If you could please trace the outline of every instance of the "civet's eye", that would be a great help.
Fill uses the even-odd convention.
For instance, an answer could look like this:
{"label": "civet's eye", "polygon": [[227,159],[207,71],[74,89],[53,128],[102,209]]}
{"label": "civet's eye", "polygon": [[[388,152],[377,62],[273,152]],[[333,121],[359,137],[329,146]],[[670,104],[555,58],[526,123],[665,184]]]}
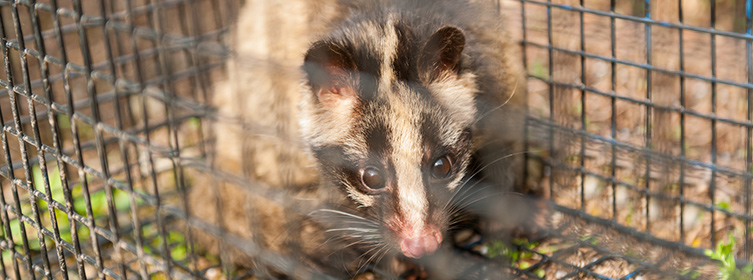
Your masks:
{"label": "civet's eye", "polygon": [[361,171],[361,180],[363,185],[368,188],[374,190],[378,190],[384,188],[385,184],[384,178],[381,172],[377,169],[372,167],[368,167]]}
{"label": "civet's eye", "polygon": [[451,174],[451,170],[452,164],[448,156],[446,155],[437,159],[433,164],[431,168],[431,174],[433,178],[438,179],[442,179],[446,178]]}

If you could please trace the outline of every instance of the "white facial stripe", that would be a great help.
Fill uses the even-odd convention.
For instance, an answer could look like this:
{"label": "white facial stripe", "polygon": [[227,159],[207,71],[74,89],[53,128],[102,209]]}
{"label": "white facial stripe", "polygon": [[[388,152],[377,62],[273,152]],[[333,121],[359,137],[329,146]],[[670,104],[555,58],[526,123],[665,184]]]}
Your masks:
{"label": "white facial stripe", "polygon": [[341,182],[345,187],[349,197],[360,204],[364,207],[369,207],[373,205],[374,203],[374,198],[368,195],[364,194],[357,190],[357,188],[349,183],[347,180],[342,180]]}
{"label": "white facial stripe", "polygon": [[392,67],[392,62],[395,58],[399,41],[394,24],[394,15],[391,13],[384,28],[384,36],[380,40],[381,48],[384,52],[383,59],[380,71],[381,73],[380,82],[382,86],[390,86],[395,79],[394,70]]}
{"label": "white facial stripe", "polygon": [[417,229],[423,229],[428,205],[421,169],[421,159],[423,158],[422,139],[420,132],[420,120],[418,111],[414,109],[420,106],[407,98],[400,98],[393,94],[389,94],[390,108],[388,119],[391,132],[392,153],[391,157],[395,168],[397,183],[395,187],[398,194],[398,204],[407,227]]}
{"label": "white facial stripe", "polygon": [[442,145],[446,147],[451,147],[455,145],[459,141],[461,136],[463,132],[463,128],[455,123],[446,120],[440,124],[439,130],[437,133]]}

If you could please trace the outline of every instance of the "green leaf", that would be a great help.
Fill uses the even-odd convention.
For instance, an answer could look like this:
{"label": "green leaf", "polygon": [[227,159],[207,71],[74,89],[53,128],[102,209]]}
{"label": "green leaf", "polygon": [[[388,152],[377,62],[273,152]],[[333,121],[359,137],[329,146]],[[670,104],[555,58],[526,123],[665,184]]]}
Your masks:
{"label": "green leaf", "polygon": [[78,238],[83,242],[85,242],[89,240],[90,231],[88,227],[86,226],[81,226],[79,227],[78,228]]}
{"label": "green leaf", "polygon": [[501,241],[495,241],[486,245],[487,250],[489,258],[495,258],[506,254],[508,250],[504,243]]}
{"label": "green leaf", "polygon": [[722,209],[727,211],[731,211],[731,207],[729,202],[723,201],[716,203],[716,206]]}
{"label": "green leaf", "polygon": [[185,241],[185,237],[180,233],[176,231],[170,231],[168,236],[170,241],[176,243],[184,243]]}
{"label": "green leaf", "polygon": [[187,255],[186,252],[187,252],[186,247],[185,245],[179,245],[171,250],[171,257],[175,260],[181,260],[185,259]]}
{"label": "green leaf", "polygon": [[60,238],[65,241],[69,243],[72,243],[72,236],[70,232],[70,231],[66,232],[61,232],[60,234]]}
{"label": "green leaf", "polygon": [[113,191],[114,201],[116,208],[116,210],[121,211],[126,211],[130,209],[130,194],[124,191],[118,189],[114,189]]}
{"label": "green leaf", "polygon": [[541,269],[542,268],[538,268],[534,270],[534,274],[536,274],[539,278],[543,278],[547,275],[546,274],[545,270]]}
{"label": "green leaf", "polygon": [[57,117],[57,123],[60,128],[65,130],[70,128],[70,122],[69,118],[65,115],[61,114],[58,114]]}
{"label": "green leaf", "polygon": [[528,251],[523,251],[525,252],[521,252],[521,258],[524,259],[530,258],[532,257],[532,253]]}
{"label": "green leaf", "polygon": [[12,260],[12,252],[9,250],[2,250],[2,259],[5,264],[10,263]]}
{"label": "green leaf", "polygon": [[38,190],[44,190],[43,185],[44,187],[43,180],[43,176],[40,168],[39,165],[33,165],[32,168],[32,172],[33,182],[35,186]]}
{"label": "green leaf", "polygon": [[107,200],[106,193],[102,190],[91,195],[91,199],[93,215],[97,217],[108,214],[107,213]]}
{"label": "green leaf", "polygon": [[547,79],[549,75],[548,72],[548,68],[543,65],[545,64],[541,61],[535,61],[531,63],[530,71],[530,75],[543,79]]}
{"label": "green leaf", "polygon": [[195,130],[200,130],[201,128],[201,119],[197,117],[191,117],[188,121],[189,127]]}
{"label": "green leaf", "polygon": [[753,263],[746,265],[742,270],[743,273],[748,274],[749,274],[753,273]]}
{"label": "green leaf", "polygon": [[727,242],[719,242],[716,247],[716,251],[708,250],[704,250],[704,254],[710,258],[721,262],[719,279],[748,279],[753,280],[753,277],[750,276],[751,271],[753,271],[753,264],[750,264],[741,269],[737,268],[734,256],[734,249],[736,241],[734,237],[733,233],[729,233]]}
{"label": "green leaf", "polygon": [[20,222],[18,219],[14,219],[9,222],[9,223],[11,230],[11,234],[17,244],[20,244],[21,238],[20,240],[21,232],[21,227]]}

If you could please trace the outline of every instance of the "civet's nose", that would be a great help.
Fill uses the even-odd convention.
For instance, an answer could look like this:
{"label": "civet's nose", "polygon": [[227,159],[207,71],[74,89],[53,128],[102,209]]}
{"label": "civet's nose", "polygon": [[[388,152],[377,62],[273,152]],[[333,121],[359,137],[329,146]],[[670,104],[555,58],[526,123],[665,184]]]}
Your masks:
{"label": "civet's nose", "polygon": [[416,259],[428,254],[434,253],[439,247],[442,241],[442,235],[436,228],[429,226],[420,231],[415,231],[402,238],[400,245],[402,253],[407,257]]}

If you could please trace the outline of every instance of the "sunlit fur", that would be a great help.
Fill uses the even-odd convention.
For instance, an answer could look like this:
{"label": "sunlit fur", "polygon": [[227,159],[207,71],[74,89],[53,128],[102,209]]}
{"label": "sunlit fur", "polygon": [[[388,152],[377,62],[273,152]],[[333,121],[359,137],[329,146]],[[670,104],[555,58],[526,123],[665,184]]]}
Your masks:
{"label": "sunlit fur", "polygon": [[[216,137],[217,167],[231,173],[242,173],[252,184],[288,192],[291,208],[251,195],[246,186],[220,185],[213,181],[195,183],[190,199],[197,210],[192,214],[215,225],[220,223],[228,234],[251,240],[261,248],[299,259],[304,265],[334,273],[345,271],[350,273],[400,254],[397,231],[419,231],[426,225],[436,226],[448,241],[448,231],[466,219],[464,208],[511,190],[518,180],[525,86],[515,49],[502,30],[500,17],[490,12],[495,8],[471,6],[470,1],[414,0],[247,0],[233,34],[235,56],[227,66],[230,83],[219,86],[213,100],[220,114],[238,117],[243,124],[218,122],[214,129]],[[350,85],[358,91],[354,98],[338,99],[337,95],[314,88],[305,70],[304,57],[317,41],[343,46],[353,58],[359,80]],[[427,40],[439,29],[448,26],[460,30],[465,37],[464,48],[456,69],[425,75],[430,69],[419,69],[417,61]],[[366,166],[379,166],[387,182],[385,191],[373,192],[362,187],[359,171]],[[442,155],[450,155],[453,170],[448,178],[433,179],[429,172],[431,165]],[[492,179],[494,183],[481,186],[468,179],[472,175]],[[277,266],[266,259],[254,257],[261,265]],[[233,260],[247,266],[248,257]],[[242,154],[229,147],[244,146]],[[476,173],[475,164],[483,168],[483,172]],[[302,207],[316,203],[315,210]],[[215,194],[222,203],[216,208]],[[310,220],[298,223],[300,216]]]}
{"label": "sunlit fur", "polygon": [[[479,193],[460,187],[466,180],[471,157],[477,150],[476,135],[495,125],[503,129],[508,128],[506,139],[514,139],[521,136],[520,126],[505,126],[506,122],[518,122],[521,111],[514,112],[519,115],[499,122],[500,116],[494,110],[510,114],[508,109],[498,105],[510,100],[519,78],[518,69],[507,67],[509,54],[504,53],[509,44],[495,26],[464,28],[476,23],[467,18],[448,16],[448,7],[419,4],[424,10],[411,10],[410,4],[396,8],[379,9],[356,13],[319,41],[337,50],[333,55],[353,60],[352,86],[358,89],[358,96],[341,96],[344,105],[336,108],[328,107],[315,92],[317,88],[309,83],[305,87],[301,104],[301,131],[327,181],[344,191],[357,207],[344,210],[329,209],[326,213],[334,220],[341,219],[329,232],[346,232],[348,246],[363,246],[367,260],[399,252],[398,242],[401,234],[423,230],[428,227],[437,227],[445,235],[450,225],[456,224],[463,206],[476,202],[469,198]],[[436,31],[445,26],[457,27],[467,37],[457,71],[442,71],[429,80],[420,71],[438,71],[434,69],[421,69],[416,60],[420,56],[425,44]],[[382,171],[387,181],[384,191],[375,192],[362,186],[359,171],[367,167],[375,167]],[[432,179],[429,170],[434,161],[444,155],[449,155],[453,164],[450,178]],[[518,147],[508,147],[508,152],[486,168],[502,162],[508,168]],[[502,190],[506,193],[511,189],[514,176],[509,175]],[[492,124],[479,118],[490,115],[498,122]],[[474,20],[483,18],[484,12],[475,11]],[[498,76],[514,72],[514,77]],[[490,57],[487,53],[491,49],[496,53]]]}

